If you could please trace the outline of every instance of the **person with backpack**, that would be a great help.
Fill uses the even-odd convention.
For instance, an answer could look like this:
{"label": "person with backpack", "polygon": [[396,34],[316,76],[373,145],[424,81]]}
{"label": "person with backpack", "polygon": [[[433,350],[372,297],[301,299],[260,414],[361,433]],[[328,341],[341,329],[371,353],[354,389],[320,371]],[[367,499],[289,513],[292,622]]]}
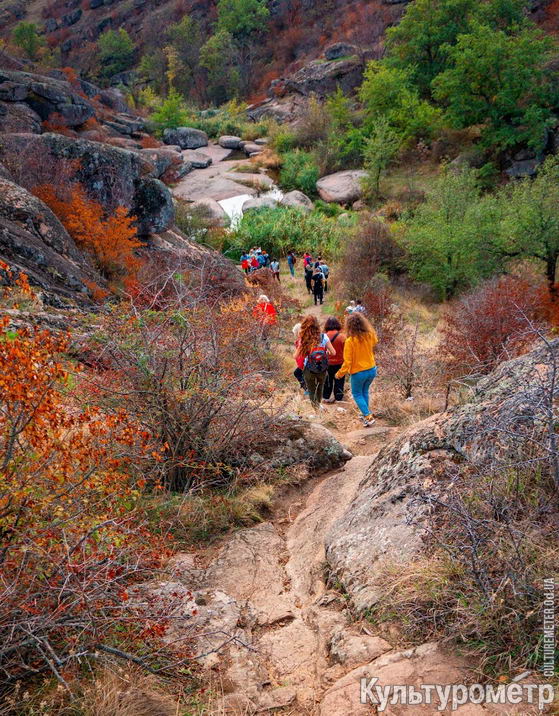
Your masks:
{"label": "person with backpack", "polygon": [[303,375],[312,405],[316,408],[321,408],[323,390],[328,368],[328,355],[335,356],[335,351],[328,337],[321,331],[317,318],[312,315],[308,315],[302,320],[295,356],[296,361],[302,362],[303,368]]}
{"label": "person with backpack", "polygon": [[245,274],[248,274],[250,269],[250,263],[249,256],[246,251],[244,251],[240,258],[241,263],[241,267]]}
{"label": "person with backpack", "polygon": [[287,257],[287,261],[290,273],[293,278],[295,275],[295,270],[296,258],[293,251],[289,251]]}
{"label": "person with backpack", "polygon": [[313,294],[313,287],[312,280],[314,271],[313,267],[311,263],[306,263],[304,269],[304,276],[307,290],[308,294]]}
{"label": "person with backpack", "polygon": [[324,292],[324,276],[317,262],[313,271],[312,278],[312,286],[314,298],[314,304],[317,305],[318,303],[323,304]]}
{"label": "person with backpack", "polygon": [[345,332],[347,336],[344,346],[343,364],[334,377],[340,379],[349,373],[352,394],[356,404],[360,411],[363,423],[367,427],[373,426],[375,420],[370,411],[369,402],[369,391],[377,372],[374,350],[379,340],[372,325],[362,313],[354,311],[345,320]]}
{"label": "person with backpack", "polygon": [[328,317],[324,326],[324,331],[335,350],[335,356],[330,355],[328,359],[328,369],[323,392],[324,403],[333,403],[336,401],[342,401],[344,397],[345,375],[339,379],[335,377],[343,362],[343,354],[346,337],[342,330],[341,322],[335,317]]}

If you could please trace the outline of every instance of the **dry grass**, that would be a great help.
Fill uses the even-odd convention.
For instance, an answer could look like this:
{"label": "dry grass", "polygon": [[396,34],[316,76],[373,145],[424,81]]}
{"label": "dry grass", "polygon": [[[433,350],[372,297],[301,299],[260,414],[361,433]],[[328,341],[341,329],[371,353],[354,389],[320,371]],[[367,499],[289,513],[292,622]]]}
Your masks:
{"label": "dry grass", "polygon": [[174,697],[164,691],[159,680],[138,670],[113,670],[106,667],[92,685],[85,690],[81,702],[81,710],[84,716],[148,716],[177,716],[183,712],[181,705]]}

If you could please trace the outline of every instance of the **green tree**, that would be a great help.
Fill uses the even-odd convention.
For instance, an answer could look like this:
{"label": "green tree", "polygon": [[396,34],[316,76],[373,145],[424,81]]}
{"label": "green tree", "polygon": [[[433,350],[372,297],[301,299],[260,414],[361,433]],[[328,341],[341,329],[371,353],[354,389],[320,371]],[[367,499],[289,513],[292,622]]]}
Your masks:
{"label": "green tree", "polygon": [[516,35],[508,35],[503,31],[476,24],[471,33],[458,38],[457,44],[447,50],[451,66],[433,81],[434,97],[447,105],[446,116],[455,127],[464,127],[476,124],[483,125],[483,141],[485,145],[503,149],[525,142],[535,149],[542,149],[551,115],[550,108],[558,97],[544,66],[553,42],[536,29],[524,28]]}
{"label": "green tree", "polygon": [[143,55],[138,66],[138,72],[142,79],[160,95],[162,95],[166,92],[167,70],[167,59],[162,49],[158,48]]}
{"label": "green tree", "polygon": [[200,51],[200,65],[207,71],[209,99],[218,105],[238,95],[240,78],[236,62],[237,53],[231,34],[221,29],[207,41]]}
{"label": "green tree", "polygon": [[369,175],[367,183],[369,189],[376,197],[379,193],[380,187],[380,181],[382,174],[387,168],[396,155],[401,145],[401,140],[398,135],[385,117],[381,117],[378,121],[369,137],[367,138],[364,151],[364,166]]}
{"label": "green tree", "polygon": [[189,114],[184,105],[184,101],[181,95],[175,90],[171,90],[168,96],[150,117],[151,122],[155,125],[160,135],[166,128],[174,129],[180,126],[186,126],[189,122]]}
{"label": "green tree", "polygon": [[548,282],[551,288],[555,285],[559,255],[559,213],[557,209],[559,205],[559,160],[555,157],[549,157],[540,168],[537,175],[533,180],[528,178],[503,188],[499,194],[500,205],[504,208],[501,226],[499,250],[505,258],[518,257],[534,258],[544,262]]}
{"label": "green tree", "polygon": [[467,170],[461,173],[446,171],[438,178],[429,194],[425,203],[420,206],[414,216],[406,223],[404,241],[408,254],[411,274],[418,280],[430,284],[442,300],[452,297],[460,290],[471,286],[484,277],[490,276],[499,266],[492,239],[497,231],[491,205],[481,199],[475,170]]}
{"label": "green tree", "polygon": [[25,52],[28,58],[33,61],[38,60],[40,51],[45,46],[44,39],[38,33],[37,26],[31,22],[21,22],[14,28],[12,37],[14,44]]}
{"label": "green tree", "polygon": [[311,153],[297,149],[295,151],[286,153],[283,158],[283,164],[281,169],[279,178],[280,184],[285,191],[299,190],[310,196],[316,195],[316,184],[320,175],[315,156]]}
{"label": "green tree", "polygon": [[496,29],[505,29],[515,27],[523,21],[523,0],[492,0],[488,2],[476,2],[476,0],[417,0],[408,5],[401,22],[387,31],[388,56],[387,61],[390,66],[409,71],[412,79],[423,97],[430,96],[432,80],[448,67],[449,61],[447,49],[455,45],[459,36],[470,32],[474,20]]}
{"label": "green tree", "polygon": [[100,72],[103,77],[108,77],[127,70],[132,66],[134,59],[135,47],[128,33],[123,27],[117,31],[113,30],[108,30],[101,35],[98,40],[100,68]]}
{"label": "green tree", "polygon": [[266,5],[266,0],[218,0],[217,6],[218,16],[218,31],[223,31],[229,33],[237,42],[245,42],[251,34],[260,29],[269,15],[269,11]]}
{"label": "green tree", "polygon": [[363,83],[360,88],[359,95],[364,106],[365,118],[365,131],[368,136],[380,119],[384,117],[388,122],[400,135],[403,141],[422,138],[429,139],[436,135],[441,125],[440,111],[419,97],[418,91],[413,85],[411,71],[389,67],[384,62],[372,61],[367,64]]}

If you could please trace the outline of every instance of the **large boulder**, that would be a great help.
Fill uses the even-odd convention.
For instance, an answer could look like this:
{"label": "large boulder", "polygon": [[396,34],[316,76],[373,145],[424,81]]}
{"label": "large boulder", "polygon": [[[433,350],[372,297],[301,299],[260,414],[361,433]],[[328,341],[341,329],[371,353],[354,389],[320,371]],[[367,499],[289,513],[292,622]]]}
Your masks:
{"label": "large boulder", "polygon": [[317,189],[321,198],[325,201],[343,204],[349,204],[360,199],[363,193],[362,182],[367,176],[367,172],[360,170],[344,170],[321,178],[317,183]]}
{"label": "large boulder", "polygon": [[4,161],[10,170],[15,165],[19,173],[25,174],[27,162],[42,162],[44,166],[44,180],[48,179],[49,170],[54,181],[62,162],[71,163],[75,168],[75,177],[91,198],[98,202],[108,211],[113,211],[119,206],[124,206],[138,217],[140,234],[147,234],[167,228],[173,221],[173,205],[169,190],[160,182],[153,178],[156,173],[155,166],[139,153],[107,145],[52,133],[42,135],[16,134],[4,134],[0,149],[0,161]]}
{"label": "large boulder", "polygon": [[219,138],[218,143],[222,148],[236,150],[240,148],[241,138],[236,136],[224,135]]}
{"label": "large boulder", "polygon": [[339,88],[346,94],[353,92],[363,81],[364,64],[359,57],[348,57],[350,58],[330,61],[315,60],[304,66],[291,76],[282,80],[285,92],[293,92],[307,97],[313,95],[323,98],[333,93]]}
{"label": "large boulder", "polygon": [[85,301],[89,300],[89,290],[85,282],[92,282],[103,285],[104,281],[96,272],[89,260],[77,247],[57,218],[45,204],[23,188],[0,176],[0,259],[17,271],[22,271],[28,274],[31,284],[45,292],[47,299],[53,295]]}
{"label": "large boulder", "polygon": [[131,211],[137,219],[138,234],[145,235],[163,231],[173,224],[175,216],[175,209],[171,194],[163,182],[155,178],[147,178],[137,182],[134,201]]}
{"label": "large boulder", "polygon": [[[395,441],[387,445],[372,462],[361,483],[357,494],[343,516],[332,527],[326,538],[326,555],[332,572],[342,583],[358,610],[364,610],[375,604],[381,595],[377,583],[385,559],[407,562],[413,559],[423,547],[423,537],[431,520],[430,501],[441,500],[460,467],[518,464],[521,441],[531,441],[530,459],[545,457],[545,448],[537,448],[538,441],[545,441],[545,376],[551,373],[550,351],[555,361],[559,359],[559,340],[555,340],[547,347],[538,348],[526,355],[503,363],[474,387],[470,401],[448,412],[436,415],[408,429]],[[559,396],[559,387],[554,387],[555,402]]]}
{"label": "large boulder", "polygon": [[208,145],[208,137],[206,133],[199,129],[184,127],[179,127],[175,129],[165,129],[163,137],[164,143],[170,145],[177,145],[184,149],[197,149]]}
{"label": "large boulder", "polygon": [[93,106],[87,99],[75,90],[69,82],[51,77],[25,72],[0,69],[0,100],[10,102],[24,102],[35,111],[43,121],[47,121],[56,115],[56,121],[70,127],[79,126],[95,115]]}
{"label": "large boulder", "polygon": [[280,203],[285,206],[297,208],[309,211],[313,209],[313,201],[305,194],[298,190],[293,190],[293,191],[286,193],[281,200]]}

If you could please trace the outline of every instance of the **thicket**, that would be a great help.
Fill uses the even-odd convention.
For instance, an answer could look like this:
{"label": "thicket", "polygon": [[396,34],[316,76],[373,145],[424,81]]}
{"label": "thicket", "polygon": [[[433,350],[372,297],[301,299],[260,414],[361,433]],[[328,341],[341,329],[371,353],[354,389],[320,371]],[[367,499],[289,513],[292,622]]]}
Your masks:
{"label": "thicket", "polygon": [[272,209],[264,208],[248,212],[243,217],[231,239],[232,245],[241,250],[256,246],[260,246],[273,256],[285,256],[290,249],[299,252],[307,251],[329,257],[334,257],[338,252],[345,229],[335,218],[329,218],[318,212],[306,212],[292,207],[278,207]]}

